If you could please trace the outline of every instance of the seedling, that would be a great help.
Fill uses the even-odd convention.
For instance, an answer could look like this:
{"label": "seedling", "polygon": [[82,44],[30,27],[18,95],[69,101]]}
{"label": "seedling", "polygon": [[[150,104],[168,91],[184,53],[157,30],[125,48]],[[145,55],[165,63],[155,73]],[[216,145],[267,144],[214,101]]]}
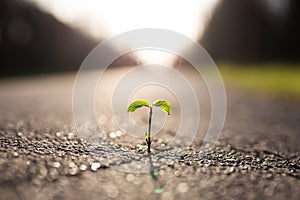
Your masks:
{"label": "seedling", "polygon": [[162,100],[158,100],[154,101],[151,105],[145,100],[138,100],[132,103],[131,103],[127,110],[127,112],[133,112],[142,107],[146,107],[149,108],[149,117],[148,132],[145,133],[145,138],[148,148],[148,153],[152,152],[150,150],[150,149],[152,141],[151,132],[151,126],[152,114],[153,106],[160,107],[160,109],[170,115],[171,111],[170,103],[167,101]]}

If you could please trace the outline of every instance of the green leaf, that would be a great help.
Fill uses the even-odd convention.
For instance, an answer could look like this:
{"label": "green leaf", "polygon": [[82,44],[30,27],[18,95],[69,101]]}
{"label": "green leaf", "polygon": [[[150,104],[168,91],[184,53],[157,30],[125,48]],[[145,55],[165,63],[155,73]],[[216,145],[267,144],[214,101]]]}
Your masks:
{"label": "green leaf", "polygon": [[170,115],[171,111],[170,103],[168,101],[162,100],[156,100],[153,104],[153,106],[156,106],[161,108],[161,110],[169,114],[167,115]]}
{"label": "green leaf", "polygon": [[154,193],[159,194],[160,194],[164,192],[164,189],[160,188],[158,188],[154,190]]}
{"label": "green leaf", "polygon": [[138,100],[134,102],[130,104],[130,105],[127,110],[127,112],[133,112],[138,109],[144,106],[147,107],[149,107],[149,103],[145,100]]}
{"label": "green leaf", "polygon": [[145,138],[147,142],[148,142],[150,138],[150,144],[152,141],[152,137],[149,138],[149,135],[147,131],[145,134]]}
{"label": "green leaf", "polygon": [[155,168],[152,173],[153,173],[153,176],[157,177],[159,174],[159,172],[157,168]]}

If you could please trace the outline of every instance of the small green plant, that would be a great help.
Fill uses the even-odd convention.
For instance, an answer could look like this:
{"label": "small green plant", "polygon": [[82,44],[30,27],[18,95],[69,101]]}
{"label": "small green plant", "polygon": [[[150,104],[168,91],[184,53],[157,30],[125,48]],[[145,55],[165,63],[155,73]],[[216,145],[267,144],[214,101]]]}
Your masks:
{"label": "small green plant", "polygon": [[146,107],[149,108],[149,117],[148,132],[146,132],[145,137],[146,142],[148,147],[148,153],[152,152],[150,151],[152,139],[151,134],[151,126],[152,114],[153,106],[160,107],[162,111],[166,112],[169,116],[171,112],[170,102],[162,100],[158,100],[154,101],[151,105],[145,100],[137,100],[130,104],[127,110],[127,112],[133,112],[142,107]]}

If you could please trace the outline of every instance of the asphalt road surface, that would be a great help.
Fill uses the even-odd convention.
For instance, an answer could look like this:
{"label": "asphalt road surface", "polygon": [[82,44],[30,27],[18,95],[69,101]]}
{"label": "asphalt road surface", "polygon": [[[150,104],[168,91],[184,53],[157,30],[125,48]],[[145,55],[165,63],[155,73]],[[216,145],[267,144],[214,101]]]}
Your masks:
{"label": "asphalt road surface", "polygon": [[[228,105],[225,126],[217,143],[213,146],[200,151],[199,144],[195,143],[189,146],[180,145],[172,147],[165,151],[158,151],[158,147],[167,145],[164,139],[154,138],[152,154],[148,155],[145,143],[142,138],[129,142],[123,132],[108,130],[107,137],[102,138],[99,145],[92,145],[84,143],[78,136],[73,122],[72,109],[72,90],[75,74],[53,75],[11,79],[1,79],[0,84],[0,199],[182,199],[300,199],[300,131],[299,127],[300,117],[300,103],[294,100],[284,100],[271,96],[227,88]],[[115,169],[121,166],[125,168],[138,167],[135,163],[146,163],[150,168],[149,172],[141,173],[129,173]]]}

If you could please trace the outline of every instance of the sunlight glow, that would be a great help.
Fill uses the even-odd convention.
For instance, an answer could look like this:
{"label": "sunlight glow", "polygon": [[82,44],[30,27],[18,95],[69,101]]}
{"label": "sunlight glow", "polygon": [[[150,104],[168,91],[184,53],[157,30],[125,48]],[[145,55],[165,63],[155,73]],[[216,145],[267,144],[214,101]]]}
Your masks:
{"label": "sunlight glow", "polygon": [[104,39],[113,35],[127,31],[140,28],[160,28],[172,30],[185,35],[195,40],[202,36],[204,27],[214,8],[219,0],[162,0],[153,0],[149,1],[141,0],[129,0],[125,1],[121,0],[107,0],[103,1],[99,0],[51,0],[47,1],[43,0],[26,0],[36,3],[39,7],[55,16],[56,18],[65,23],[72,26],[97,39]]}

